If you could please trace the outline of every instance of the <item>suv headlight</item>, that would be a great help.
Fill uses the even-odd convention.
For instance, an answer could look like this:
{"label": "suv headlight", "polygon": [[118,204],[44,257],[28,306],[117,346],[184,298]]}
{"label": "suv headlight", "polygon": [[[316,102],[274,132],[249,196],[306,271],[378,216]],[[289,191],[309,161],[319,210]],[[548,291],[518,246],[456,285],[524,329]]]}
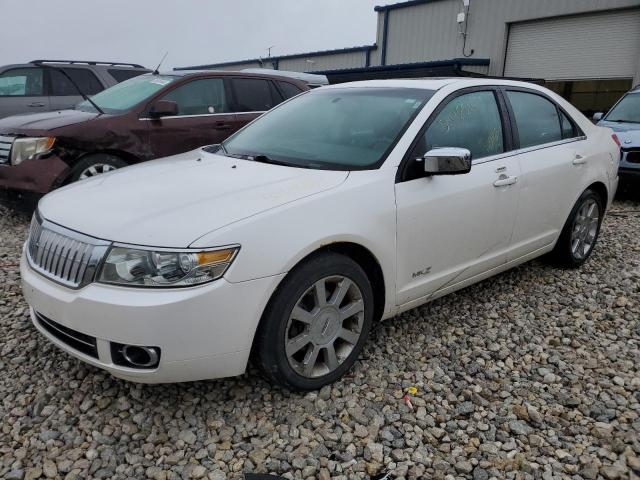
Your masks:
{"label": "suv headlight", "polygon": [[29,137],[25,138],[18,138],[13,143],[11,151],[11,165],[19,165],[23,160],[33,158],[37,155],[48,153],[53,148],[55,141],[55,137]]}
{"label": "suv headlight", "polygon": [[126,247],[114,246],[109,251],[98,276],[98,282],[117,285],[141,287],[181,287],[198,285],[218,279],[222,277],[237,255],[239,247],[235,247],[206,251],[192,251],[146,250]]}

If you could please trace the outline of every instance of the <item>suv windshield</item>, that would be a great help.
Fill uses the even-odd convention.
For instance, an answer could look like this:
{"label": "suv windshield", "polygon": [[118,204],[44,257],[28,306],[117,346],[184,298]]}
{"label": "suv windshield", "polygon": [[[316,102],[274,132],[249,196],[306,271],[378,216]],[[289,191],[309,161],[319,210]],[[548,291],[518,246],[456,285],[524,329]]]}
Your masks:
{"label": "suv windshield", "polygon": [[299,167],[345,170],[371,169],[379,166],[407,127],[435,91],[407,88],[338,88],[318,90],[299,96],[264,115],[223,143],[222,151],[228,155]]}
{"label": "suv windshield", "polygon": [[617,122],[640,123],[640,92],[635,93],[630,93],[624,96],[617,105],[615,105],[605,118],[606,121]]}
{"label": "suv windshield", "polygon": [[[145,100],[175,80],[175,76],[157,75],[148,74],[135,77],[118,84],[103,91],[95,95],[91,96],[91,100],[101,108],[104,112],[114,114],[124,113],[136,105]],[[90,112],[95,112],[95,108],[89,102],[84,101],[76,105],[75,109]]]}

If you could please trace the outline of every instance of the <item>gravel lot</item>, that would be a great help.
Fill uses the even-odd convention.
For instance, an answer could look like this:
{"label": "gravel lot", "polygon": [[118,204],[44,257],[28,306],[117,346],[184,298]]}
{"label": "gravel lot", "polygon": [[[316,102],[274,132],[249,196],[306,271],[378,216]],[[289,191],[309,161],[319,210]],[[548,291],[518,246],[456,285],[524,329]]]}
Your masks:
{"label": "gravel lot", "polygon": [[[562,271],[537,261],[395,318],[377,328],[352,374],[332,386],[315,393],[293,394],[270,387],[253,372],[236,379],[161,386],[144,386],[123,382],[78,361],[50,345],[32,328],[19,287],[19,255],[31,212],[4,198],[0,200],[0,419],[0,479],[57,478],[240,478],[243,472],[269,472],[291,478],[366,478],[388,472],[404,478],[509,478],[640,479],[640,199],[617,201],[605,222],[599,244],[592,259],[579,271]],[[411,397],[412,411],[401,398],[411,385],[418,389]]]}

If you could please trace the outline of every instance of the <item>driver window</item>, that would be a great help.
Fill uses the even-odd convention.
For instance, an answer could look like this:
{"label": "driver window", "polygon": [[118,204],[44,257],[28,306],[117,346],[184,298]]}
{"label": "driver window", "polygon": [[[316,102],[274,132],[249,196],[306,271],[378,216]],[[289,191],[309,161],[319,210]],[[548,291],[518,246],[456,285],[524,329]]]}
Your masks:
{"label": "driver window", "polygon": [[227,105],[224,87],[224,83],[222,79],[200,79],[187,83],[176,88],[163,97],[163,100],[167,100],[176,102],[178,106],[178,115],[200,115],[222,113],[226,113],[229,111]]}
{"label": "driver window", "polygon": [[422,176],[422,164],[414,159],[421,159],[425,153],[434,148],[443,147],[456,147],[469,149],[473,160],[494,155],[504,152],[504,144],[501,118],[495,96],[493,91],[479,91],[461,95],[450,101],[437,115],[423,134],[411,154],[412,162],[410,166],[409,179],[413,179]]}

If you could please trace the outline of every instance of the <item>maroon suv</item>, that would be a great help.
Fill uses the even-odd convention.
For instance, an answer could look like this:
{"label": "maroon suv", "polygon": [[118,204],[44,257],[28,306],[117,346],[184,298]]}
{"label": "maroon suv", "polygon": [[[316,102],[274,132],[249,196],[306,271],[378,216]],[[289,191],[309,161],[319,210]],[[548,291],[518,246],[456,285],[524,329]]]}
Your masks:
{"label": "maroon suv", "polygon": [[249,122],[281,102],[308,89],[307,83],[279,75],[236,72],[204,71],[195,72],[181,71],[168,74],[147,74],[130,79],[101,92],[79,104],[72,110],[13,116],[0,120],[0,187],[45,193],[61,185],[131,164],[188,151],[204,145],[219,143]]}

